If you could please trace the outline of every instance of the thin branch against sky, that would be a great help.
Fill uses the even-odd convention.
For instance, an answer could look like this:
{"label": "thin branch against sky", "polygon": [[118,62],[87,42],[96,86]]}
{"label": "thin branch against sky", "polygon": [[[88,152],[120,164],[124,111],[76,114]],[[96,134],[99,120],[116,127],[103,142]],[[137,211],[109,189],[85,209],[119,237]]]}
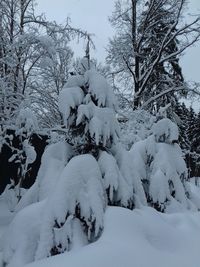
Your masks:
{"label": "thin branch against sky", "polygon": [[[94,0],[59,0],[55,1],[37,0],[38,4],[37,10],[46,14],[46,17],[51,20],[55,20],[60,23],[64,22],[67,17],[71,17],[72,25],[76,27],[80,27],[90,33],[95,33],[94,40],[96,49],[93,53],[93,56],[97,58],[100,61],[104,61],[106,54],[105,48],[108,42],[108,38],[114,34],[114,31],[108,21],[108,17],[112,14],[115,0],[100,0],[102,1]],[[198,82],[200,81],[198,64],[199,62],[200,44],[195,44],[191,49],[190,47],[183,57],[181,62],[186,79],[189,80]],[[195,14],[200,13],[200,0],[189,0],[189,9],[185,12],[188,13]],[[75,52],[77,56],[83,56],[85,51],[85,43],[78,44],[80,45],[73,44],[75,47]]]}

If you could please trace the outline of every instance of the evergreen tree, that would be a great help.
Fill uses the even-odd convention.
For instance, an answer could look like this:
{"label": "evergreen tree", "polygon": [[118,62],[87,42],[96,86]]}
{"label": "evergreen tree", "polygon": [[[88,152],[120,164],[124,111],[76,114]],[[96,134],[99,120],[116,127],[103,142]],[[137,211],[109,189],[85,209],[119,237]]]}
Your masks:
{"label": "evergreen tree", "polygon": [[184,154],[185,155],[189,153],[191,149],[191,144],[190,139],[188,135],[188,121],[187,119],[189,111],[187,107],[186,107],[184,103],[180,103],[177,99],[176,102],[176,104],[174,106],[174,112],[176,116],[175,120],[178,126],[179,130],[179,143],[182,150]]}
{"label": "evergreen tree", "polygon": [[200,111],[196,116],[195,120],[194,118],[194,123],[192,129],[192,145],[193,159],[194,165],[192,171],[192,176],[199,177],[200,175]]}
{"label": "evergreen tree", "polygon": [[[152,130],[153,134],[145,140],[135,143],[131,150],[132,157],[135,164],[136,171],[139,170],[143,178],[143,184],[149,204],[158,210],[164,212],[193,208],[194,204],[191,203],[190,199],[190,195],[187,189],[186,182],[188,178],[186,165],[182,157],[181,149],[177,143],[178,139],[178,127],[170,120],[166,118],[163,118],[153,125]],[[138,158],[141,160],[140,165],[138,162]],[[141,168],[146,170],[142,172]]]}
{"label": "evergreen tree", "polygon": [[119,134],[119,130],[114,111],[116,107],[114,94],[104,78],[93,68],[92,63],[88,61],[87,56],[80,62],[79,73],[80,74],[71,76],[61,92],[59,99],[59,104],[60,110],[63,115],[64,124],[65,124],[67,132],[67,140],[74,148],[78,154],[90,153],[97,157],[98,155],[99,149],[105,150],[111,148],[112,144],[116,142]]}
{"label": "evergreen tree", "polygon": [[[104,213],[107,204],[121,206],[132,209],[141,205],[146,205],[146,200],[140,177],[134,170],[129,152],[125,151],[119,143],[119,131],[117,121],[114,110],[116,106],[113,93],[105,80],[93,67],[87,56],[81,62],[77,75],[72,75],[60,93],[59,100],[59,107],[63,117],[63,125],[61,129],[65,134],[65,140],[51,145],[45,150],[42,160],[41,166],[35,183],[22,198],[17,206],[18,216],[22,221],[24,214],[22,208],[27,207],[27,212],[31,211],[32,204],[39,201],[38,205],[42,207],[42,202],[46,199],[44,206],[44,212],[41,219],[42,223],[33,234],[39,236],[39,241],[34,246],[34,251],[30,250],[31,254],[24,248],[24,254],[28,253],[31,261],[43,258],[70,250],[75,246],[77,241],[83,245],[95,241],[102,234]],[[15,247],[11,252],[9,246],[5,249],[11,256],[5,261],[12,262],[21,247]],[[17,227],[15,219],[11,227]],[[22,266],[24,258],[20,258]],[[12,242],[10,238],[7,243]]]}

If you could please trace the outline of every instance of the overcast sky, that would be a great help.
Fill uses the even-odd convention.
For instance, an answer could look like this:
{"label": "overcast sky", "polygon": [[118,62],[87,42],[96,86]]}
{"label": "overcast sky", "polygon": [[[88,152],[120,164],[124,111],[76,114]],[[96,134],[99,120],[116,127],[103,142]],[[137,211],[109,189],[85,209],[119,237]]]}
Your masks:
{"label": "overcast sky", "polygon": [[[72,22],[72,26],[81,28],[91,33],[95,33],[95,37],[93,39],[95,43],[96,49],[93,54],[99,61],[103,61],[105,57],[105,48],[107,44],[109,36],[112,36],[113,30],[108,22],[108,18],[112,13],[114,5],[115,0],[37,0],[38,4],[38,12],[42,12],[45,13],[47,18],[51,20],[55,20],[60,23],[64,22],[68,16],[70,17]],[[187,53],[183,57],[181,61],[183,69],[183,72],[187,80],[192,80],[200,82],[200,70],[199,66],[200,56],[200,44],[196,44],[195,47],[189,49]],[[187,13],[200,13],[200,0],[189,0],[190,4],[189,2]],[[80,48],[75,51],[75,55],[80,56],[84,55],[85,46],[86,45],[82,43]]]}

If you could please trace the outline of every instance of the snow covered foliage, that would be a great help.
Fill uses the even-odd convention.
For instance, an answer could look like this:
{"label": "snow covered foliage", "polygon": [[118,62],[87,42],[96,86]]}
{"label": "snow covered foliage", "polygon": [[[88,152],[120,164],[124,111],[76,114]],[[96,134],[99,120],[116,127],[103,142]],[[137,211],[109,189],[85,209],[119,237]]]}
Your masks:
{"label": "snow covered foliage", "polygon": [[97,239],[101,234],[103,227],[103,219],[106,202],[102,182],[100,169],[94,157],[86,154],[87,155],[82,155],[72,158],[62,172],[60,179],[53,193],[49,198],[45,211],[43,223],[41,229],[39,246],[36,255],[37,259],[43,258],[52,255],[58,254],[73,248],[74,223],[79,225],[79,228],[82,228],[82,236],[86,235],[83,241],[87,240],[91,242]]}
{"label": "snow covered foliage", "polygon": [[162,142],[171,144],[171,143],[179,141],[178,140],[178,135],[179,137],[178,129],[177,125],[170,120],[171,119],[166,118],[159,121],[155,124],[153,126],[153,133],[155,137],[156,142]]}
{"label": "snow covered foliage", "polygon": [[[106,205],[106,199],[103,187],[101,173],[97,162],[93,156],[87,154],[73,157],[62,171],[57,182],[46,197],[39,195],[39,202],[28,205],[17,213],[12,223],[9,227],[4,248],[3,258],[5,263],[10,267],[22,266],[27,263],[53,255],[74,249],[78,246],[87,244],[96,240],[100,235],[103,229],[104,213]],[[34,185],[37,190],[28,190],[29,196],[38,197],[33,195],[40,189]],[[17,235],[20,235],[20,243],[18,243]],[[27,194],[25,198],[27,201]]]}
{"label": "snow covered foliage", "polygon": [[[179,210],[194,209],[198,201],[187,183],[187,170],[179,147],[177,143],[178,137],[178,131],[176,125],[165,118],[152,125],[156,118],[145,112],[139,111],[134,114],[134,118],[128,126],[130,135],[133,129],[131,140],[127,145],[134,143],[131,150],[127,151],[119,141],[119,129],[115,114],[116,105],[113,94],[105,79],[93,69],[88,69],[83,60],[82,68],[79,74],[71,77],[60,93],[59,100],[59,108],[63,117],[65,140],[49,145],[44,152],[37,178],[33,186],[24,194],[16,208],[17,215],[14,220],[7,238],[3,257],[6,264],[11,267],[16,261],[20,265],[75,249],[95,241],[100,237],[104,228],[104,215],[107,205],[119,206],[131,209],[138,208],[149,204],[160,211],[171,212]],[[26,230],[21,234],[25,242],[17,247],[13,241],[17,232],[21,233],[23,229],[19,222],[34,210],[32,220],[38,216],[35,223],[27,221]],[[27,142],[24,142],[24,148],[30,163],[34,158],[34,154]],[[27,245],[29,232],[31,243]],[[145,122],[147,126],[142,126]]]}
{"label": "snow covered foliage", "polygon": [[[63,119],[66,126],[70,127],[72,122],[69,120],[68,119],[70,115],[71,110],[75,109],[76,107],[82,103],[84,96],[83,92],[80,87],[79,87],[75,86],[77,87],[72,87],[68,88],[64,87],[59,96],[59,107],[60,111],[63,115]],[[67,98],[67,102],[66,100]],[[78,84],[78,81],[77,82]]]}
{"label": "snow covered foliage", "polygon": [[144,190],[142,186],[142,182],[139,176],[135,173],[135,169],[133,168],[132,159],[130,153],[125,150],[120,144],[112,148],[112,154],[105,151],[101,151],[98,162],[101,170],[103,180],[104,188],[107,194],[108,204],[113,205],[120,206],[132,209],[136,207],[140,207],[142,205],[146,205],[146,200]]}
{"label": "snow covered foliage", "polygon": [[72,156],[72,151],[70,146],[64,142],[61,141],[57,143],[47,146],[41,160],[41,165],[35,182],[22,198],[16,208],[16,212],[27,206],[38,201],[41,201],[47,198],[55,189],[55,187],[58,182],[61,173],[64,168],[69,160]]}
{"label": "snow covered foliage", "polygon": [[38,126],[37,118],[36,117],[33,113],[29,108],[21,108],[18,115],[16,119],[16,129],[18,130],[18,134],[20,134],[24,132],[32,132],[30,133],[37,131],[39,127]]}
{"label": "snow covered foliage", "polygon": [[[110,153],[109,161],[116,172],[118,176],[113,176],[109,179],[106,171],[105,184],[102,175],[105,168],[105,164],[100,162],[100,156],[104,153],[109,154],[102,150],[109,149],[117,142],[119,133],[118,125],[115,116],[114,109],[116,105],[113,94],[105,79],[94,70],[86,70],[82,75],[72,76],[64,87],[60,94],[59,101],[59,107],[62,114],[67,134],[66,138],[67,142],[60,142],[49,145],[46,149],[42,158],[41,166],[35,183],[26,193],[22,198],[16,209],[19,217],[23,215],[24,210],[28,210],[37,202],[41,203],[45,201],[43,208],[43,214],[39,227],[35,233],[37,242],[34,244],[32,254],[36,255],[31,261],[57,254],[70,250],[76,247],[77,240],[83,245],[96,240],[100,236],[103,229],[103,223],[104,213],[107,203],[107,199],[113,200],[114,205],[120,202],[124,195],[124,199],[121,205],[132,208],[133,204],[129,205],[124,193],[127,189],[129,193],[128,197],[133,199],[133,192],[129,189],[129,185],[122,176],[114,158]],[[106,189],[112,184],[110,191],[106,198]],[[116,190],[117,195],[115,200],[114,194]],[[17,252],[12,255],[12,261]],[[8,242],[12,243],[12,237]],[[96,158],[92,157],[93,153]]]}
{"label": "snow covered foliage", "polygon": [[118,120],[120,123],[120,127],[121,131],[120,140],[124,147],[129,150],[132,146],[135,143],[146,138],[150,135],[152,126],[155,121],[156,118],[148,112],[144,110],[140,109],[142,110],[129,110],[125,112],[121,110],[121,113],[124,115],[118,114]]}
{"label": "snow covered foliage", "polygon": [[95,69],[88,69],[87,65],[84,61],[81,65],[81,70],[79,75],[71,76],[61,92],[59,96],[59,109],[63,116],[63,120],[68,132],[68,142],[74,145],[79,153],[85,153],[98,150],[99,147],[109,147],[118,140],[119,132],[117,121],[113,110],[117,107],[116,106],[114,95],[111,89],[107,83],[104,77],[99,74]]}
{"label": "snow covered foliage", "polygon": [[184,209],[194,208],[194,206],[189,199],[190,197],[186,186],[187,174],[187,168],[182,156],[182,152],[179,146],[176,142],[178,139],[178,130],[176,125],[168,119],[162,119],[153,125],[152,130],[153,134],[146,139],[133,145],[130,152],[131,153],[136,172],[140,175],[146,194],[149,203],[158,210],[168,212],[177,210],[173,207],[178,206],[180,210],[180,206]]}

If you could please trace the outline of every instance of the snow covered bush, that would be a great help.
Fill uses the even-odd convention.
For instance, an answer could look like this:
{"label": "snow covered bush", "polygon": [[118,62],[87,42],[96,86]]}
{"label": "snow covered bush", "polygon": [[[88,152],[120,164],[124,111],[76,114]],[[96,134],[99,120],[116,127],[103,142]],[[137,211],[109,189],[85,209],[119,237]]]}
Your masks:
{"label": "snow covered bush", "polygon": [[130,153],[132,154],[133,164],[135,167],[135,171],[139,173],[142,180],[145,192],[149,203],[159,211],[168,212],[194,208],[194,206],[191,202],[189,193],[186,185],[187,175],[187,168],[182,156],[182,151],[177,143],[178,137],[178,128],[173,122],[168,119],[164,118],[155,123],[152,128],[153,134],[144,140],[136,143],[132,146]]}

